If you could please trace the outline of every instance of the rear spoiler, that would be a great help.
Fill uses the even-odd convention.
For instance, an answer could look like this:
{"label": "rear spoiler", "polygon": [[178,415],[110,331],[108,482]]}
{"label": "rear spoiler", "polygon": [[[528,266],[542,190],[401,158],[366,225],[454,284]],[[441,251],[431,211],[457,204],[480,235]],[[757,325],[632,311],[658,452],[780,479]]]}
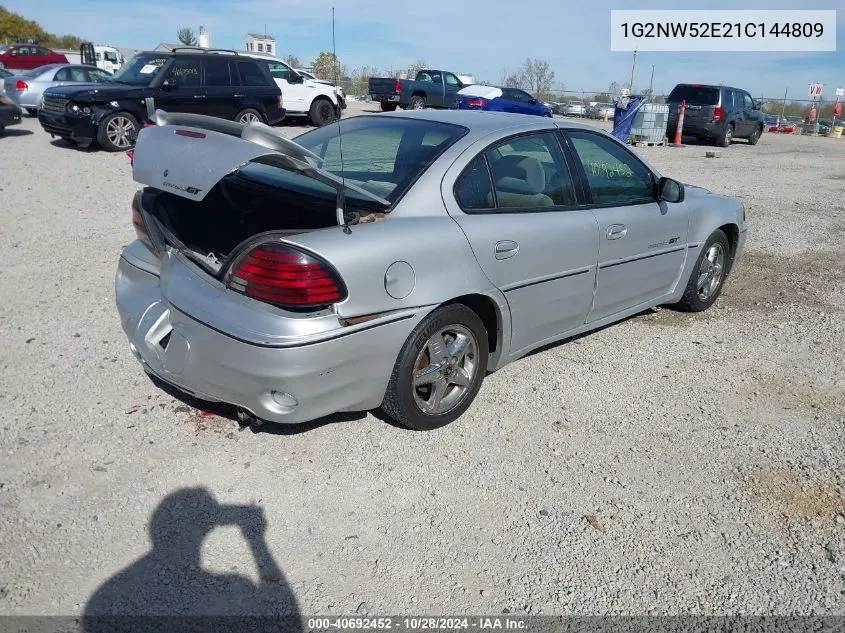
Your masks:
{"label": "rear spoiler", "polygon": [[389,207],[391,202],[319,167],[324,161],[315,153],[285,137],[281,133],[264,123],[254,122],[244,124],[215,117],[186,113],[170,113],[157,109],[153,117],[154,125],[142,128],[138,134],[132,158],[133,178],[138,183],[162,189],[190,200],[201,201],[223,177],[254,161],[301,173],[333,187],[337,192],[337,223],[345,226],[345,190],[349,190]]}

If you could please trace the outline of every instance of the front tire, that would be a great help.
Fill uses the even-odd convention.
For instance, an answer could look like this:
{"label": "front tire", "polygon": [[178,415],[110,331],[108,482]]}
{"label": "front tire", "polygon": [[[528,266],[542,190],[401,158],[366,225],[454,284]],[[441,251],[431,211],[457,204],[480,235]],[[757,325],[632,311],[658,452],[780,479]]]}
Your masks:
{"label": "front tire", "polygon": [[320,127],[331,124],[336,120],[335,114],[335,107],[330,100],[323,98],[319,98],[314,101],[311,106],[309,116],[313,125]]}
{"label": "front tire", "polygon": [[756,145],[760,139],[762,135],[763,131],[763,127],[758,125],[749,137],[748,140],[749,145]]}
{"label": "front tire", "polygon": [[382,112],[392,112],[396,110],[399,104],[392,102],[380,102]]}
{"label": "front tire", "polygon": [[730,254],[730,244],[724,232],[716,229],[710,236],[703,246],[702,251],[693,270],[682,298],[678,305],[681,310],[691,312],[701,312],[712,306],[720,294],[729,270]]}
{"label": "front tire", "polygon": [[26,112],[32,117],[37,117],[38,110],[35,108],[26,108]]}
{"label": "front tire", "polygon": [[469,407],[478,393],[486,371],[489,351],[487,332],[482,321],[476,313],[463,304],[452,304],[435,309],[412,332],[397,358],[381,408],[384,413],[402,426],[419,431],[438,429],[458,419]]}
{"label": "front tire", "polygon": [[107,116],[100,122],[97,133],[98,144],[104,149],[111,152],[126,151],[134,145],[139,129],[138,123],[134,116],[126,112],[116,112]]}

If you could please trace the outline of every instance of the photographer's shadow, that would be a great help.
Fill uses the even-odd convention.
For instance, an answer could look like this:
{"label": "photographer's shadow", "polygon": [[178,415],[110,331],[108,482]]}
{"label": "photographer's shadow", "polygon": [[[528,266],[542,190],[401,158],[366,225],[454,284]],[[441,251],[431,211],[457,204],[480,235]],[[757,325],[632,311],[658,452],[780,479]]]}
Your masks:
{"label": "photographer's shadow", "polygon": [[[169,631],[215,629],[226,620],[240,630],[261,629],[297,633],[301,631],[300,615],[296,600],[281,571],[268,549],[264,536],[266,525],[262,507],[221,505],[205,488],[187,488],[176,491],[163,499],[150,518],[149,530],[153,546],[151,551],[108,580],[96,590],[87,603],[83,620],[86,633],[122,630],[149,630],[159,628]],[[234,573],[213,573],[201,567],[201,544],[215,527],[234,525],[239,527],[252,552],[260,580],[257,584],[245,576]]]}

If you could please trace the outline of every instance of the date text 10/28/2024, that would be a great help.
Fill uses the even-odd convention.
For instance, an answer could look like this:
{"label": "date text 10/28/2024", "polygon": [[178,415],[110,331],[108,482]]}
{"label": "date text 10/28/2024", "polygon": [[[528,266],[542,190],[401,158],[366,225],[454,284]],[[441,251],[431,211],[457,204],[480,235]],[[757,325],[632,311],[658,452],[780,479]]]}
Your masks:
{"label": "date text 10/28/2024", "polygon": [[529,628],[527,619],[515,616],[463,617],[406,617],[338,617],[308,618],[306,631],[310,633],[325,633],[343,631],[389,630],[399,632],[426,631],[504,630],[525,631]]}

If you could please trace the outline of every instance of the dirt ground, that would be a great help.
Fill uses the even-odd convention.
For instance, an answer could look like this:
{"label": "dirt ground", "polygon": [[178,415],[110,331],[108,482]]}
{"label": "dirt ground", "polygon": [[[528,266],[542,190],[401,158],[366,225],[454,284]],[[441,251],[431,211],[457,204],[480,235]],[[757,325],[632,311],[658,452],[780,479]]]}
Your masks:
{"label": "dirt ground", "polygon": [[[488,377],[474,405],[458,422],[433,433],[411,433],[363,413],[297,427],[241,432],[225,408],[210,409],[155,387],[131,355],[116,314],[112,284],[120,248],[134,239],[129,206],[135,186],[126,155],[73,149],[46,134],[27,116],[22,125],[0,134],[0,285],[0,552],[0,614],[80,614],[99,606],[167,613],[201,604],[217,604],[219,612],[329,614],[677,614],[845,614],[845,140],[765,134],[756,147],[739,140],[710,159],[704,146],[640,148],[640,152],[667,175],[743,199],[751,229],[746,253],[711,311],[691,316],[663,308],[531,355]],[[292,137],[306,128],[284,126]]]}

